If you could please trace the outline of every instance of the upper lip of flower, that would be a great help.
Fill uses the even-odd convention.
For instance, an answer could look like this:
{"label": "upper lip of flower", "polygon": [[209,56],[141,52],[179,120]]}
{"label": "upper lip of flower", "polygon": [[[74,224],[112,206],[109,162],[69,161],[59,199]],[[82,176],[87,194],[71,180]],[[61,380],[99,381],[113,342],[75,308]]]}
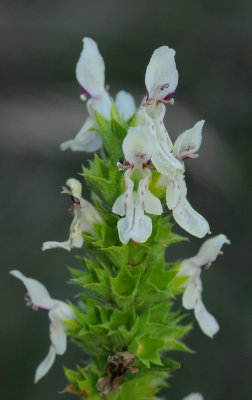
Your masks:
{"label": "upper lip of flower", "polygon": [[175,51],[167,46],[162,46],[157,49],[154,52],[147,67],[145,77],[145,83],[147,91],[146,101],[149,102],[152,100],[151,104],[154,102],[164,101],[171,97],[175,91],[178,83],[178,73],[174,59],[175,55]]}

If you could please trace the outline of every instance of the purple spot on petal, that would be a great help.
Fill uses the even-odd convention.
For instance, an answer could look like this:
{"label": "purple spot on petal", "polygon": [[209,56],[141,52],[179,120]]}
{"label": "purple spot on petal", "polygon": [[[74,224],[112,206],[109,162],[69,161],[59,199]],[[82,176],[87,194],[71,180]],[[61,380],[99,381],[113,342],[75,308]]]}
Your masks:
{"label": "purple spot on petal", "polygon": [[92,97],[90,93],[78,82],[81,88],[84,93],[84,95],[91,97]]}
{"label": "purple spot on petal", "polygon": [[126,198],[128,198],[128,192],[126,195]]}
{"label": "purple spot on petal", "polygon": [[169,93],[165,96],[163,100],[169,100],[175,93],[176,87],[174,91]]}
{"label": "purple spot on petal", "polygon": [[143,201],[142,203],[142,208],[143,212],[145,208],[145,203]]}
{"label": "purple spot on petal", "polygon": [[141,191],[141,195],[144,195],[144,193],[145,192]]}

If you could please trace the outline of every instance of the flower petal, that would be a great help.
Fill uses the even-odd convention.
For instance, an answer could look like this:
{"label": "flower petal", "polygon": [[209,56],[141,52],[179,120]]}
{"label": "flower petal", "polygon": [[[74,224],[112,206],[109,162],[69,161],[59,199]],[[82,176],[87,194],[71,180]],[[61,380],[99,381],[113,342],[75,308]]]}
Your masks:
{"label": "flower petal", "polygon": [[69,239],[66,241],[62,242],[52,241],[44,242],[42,246],[42,250],[44,251],[49,249],[58,248],[65,248],[63,249],[70,251],[72,247],[73,248],[81,248],[83,244],[83,240],[82,231],[85,231],[82,229],[83,223],[82,225],[81,213],[80,208],[75,208],[74,211],[74,218],[70,227],[70,232]]}
{"label": "flower petal", "polygon": [[68,241],[63,242],[51,241],[47,241],[42,244],[42,251],[43,251],[56,248],[62,248],[68,251],[71,251],[71,243]]}
{"label": "flower petal", "polygon": [[124,175],[125,184],[126,188],[125,192],[116,200],[112,208],[112,212],[121,216],[125,216],[127,209],[127,203],[130,201],[132,194],[134,186],[134,182],[130,179],[132,172],[131,170],[127,170]]}
{"label": "flower petal", "polygon": [[56,300],[52,299],[48,291],[45,286],[35,279],[29,278],[25,276],[18,270],[13,270],[9,273],[14,276],[18,279],[22,281],[26,288],[33,304],[37,307],[49,310],[53,307],[54,307],[55,303]]}
{"label": "flower petal", "polygon": [[163,213],[162,206],[160,200],[151,193],[148,188],[151,177],[151,173],[149,169],[146,168],[144,172],[144,178],[139,181],[138,190],[138,196],[139,200],[142,204],[142,208],[148,213],[156,215],[159,215]]}
{"label": "flower petal", "polygon": [[[178,82],[178,73],[174,59],[175,55],[175,51],[167,46],[162,46],[154,51],[146,70],[145,80],[145,84],[147,89],[147,98],[153,98],[156,100],[161,100],[166,98],[172,95],[176,89]],[[168,87],[163,88],[164,84]]]}
{"label": "flower petal", "polygon": [[120,219],[117,224],[118,227],[119,237],[122,243],[127,244],[130,239],[131,239],[138,243],[144,243],[148,239],[151,234],[152,230],[152,221],[150,217],[144,215],[144,213],[139,206],[137,202],[136,193],[133,193],[132,197],[134,198],[128,207],[126,217]]}
{"label": "flower petal", "polygon": [[79,83],[85,92],[92,97],[99,97],[104,90],[105,80],[105,65],[102,57],[100,53],[97,45],[95,41],[90,38],[86,37],[83,40],[83,49],[76,67],[76,76]]}
{"label": "flower petal", "polygon": [[166,199],[167,207],[171,210],[173,210],[177,205],[179,200],[180,194],[180,189],[179,184],[175,177],[166,177],[167,181],[166,194]]}
{"label": "flower petal", "polygon": [[177,205],[173,211],[173,216],[177,223],[185,230],[191,234],[197,237],[201,238],[211,231],[209,231],[209,225],[205,218],[193,209],[185,197],[181,196]]}
{"label": "flower petal", "polygon": [[64,190],[64,186],[62,193],[66,193],[71,195],[80,200],[82,197],[82,185],[77,179],[73,178],[69,178],[66,182],[66,187],[67,191]]}
{"label": "flower petal", "polygon": [[[99,224],[101,224],[102,220],[99,214],[93,205],[84,199],[81,199],[80,211],[81,225],[80,229],[81,233],[81,237],[82,237],[82,233],[85,232],[95,236],[95,234],[94,223]],[[77,241],[77,237],[76,239],[75,243],[75,247],[79,247],[77,246],[76,245]]]}
{"label": "flower petal", "polygon": [[94,111],[96,111],[104,117],[105,119],[110,120],[111,112],[111,100],[109,95],[105,90],[102,95],[98,98],[92,98],[88,100],[87,104],[87,108],[90,115],[93,119],[95,122],[95,115]]}
{"label": "flower petal", "polygon": [[[167,151],[171,152],[173,148],[173,145],[168,133],[165,127],[164,121],[165,111],[166,113],[166,108],[164,104],[161,103],[157,106],[154,104],[147,107],[142,106],[141,108],[142,108],[151,120],[153,125],[153,121],[154,122],[155,128],[155,135],[158,142]],[[145,116],[146,123],[150,124],[150,123]],[[143,111],[139,113],[143,115]],[[152,125],[152,130],[154,129]]]}
{"label": "flower petal", "polygon": [[216,320],[206,309],[202,301],[200,300],[199,300],[196,305],[194,309],[195,316],[198,322],[201,329],[205,334],[211,338],[218,332],[219,328],[218,322]]}
{"label": "flower petal", "polygon": [[202,284],[201,280],[199,276],[195,276],[197,277],[192,278],[185,282],[186,288],[182,298],[182,303],[184,308],[189,310],[194,308],[197,301],[201,298],[202,288]]}
{"label": "flower petal", "polygon": [[202,129],[205,121],[201,120],[194,125],[194,127],[186,131],[179,135],[174,144],[173,150],[173,154],[175,157],[183,159],[183,158],[190,157],[190,155],[196,155],[196,154],[200,147],[202,139]]}
{"label": "flower petal", "polygon": [[92,152],[97,150],[101,148],[102,144],[102,140],[100,134],[97,132],[89,129],[93,129],[95,125],[92,117],[88,117],[87,119],[74,139],[64,142],[60,145],[60,149],[63,151],[70,149],[73,151],[81,151]]}
{"label": "flower petal", "polygon": [[191,393],[191,394],[187,396],[184,398],[182,399],[185,400],[204,400],[202,395],[199,393]]}
{"label": "flower petal", "polygon": [[55,304],[54,308],[50,310],[49,316],[51,320],[53,319],[57,319],[63,322],[64,320],[75,319],[75,315],[72,308],[66,303],[62,301],[58,300],[55,300]]}
{"label": "flower petal", "polygon": [[49,352],[45,359],[41,362],[37,368],[35,373],[35,377],[34,382],[36,383],[49,371],[55,360],[56,354],[54,347],[51,345],[49,349]]}
{"label": "flower petal", "polygon": [[230,244],[230,242],[224,234],[220,234],[216,236],[205,241],[200,248],[197,254],[193,259],[194,262],[201,267],[205,265],[209,265],[216,260],[217,257],[220,253],[222,247],[226,242],[226,244]]}
{"label": "flower petal", "polygon": [[136,106],[135,101],[132,95],[129,93],[125,91],[122,90],[117,93],[115,100],[115,105],[118,111],[121,118],[124,118],[125,121],[127,121],[135,114],[136,110]]}
{"label": "flower petal", "polygon": [[126,136],[123,142],[123,150],[126,161],[132,164],[136,167],[142,167],[143,164],[148,162],[151,158],[151,156],[153,151],[154,141],[151,133],[147,127],[143,125],[139,125],[141,126],[133,127],[129,128]]}
{"label": "flower petal", "polygon": [[152,161],[158,171],[163,174],[168,176],[175,173],[176,170],[183,171],[184,169],[183,163],[176,159],[171,152],[173,146],[163,122],[162,115],[164,115],[165,107],[162,103],[157,108],[161,110],[159,116],[158,114],[154,117],[155,133],[155,140],[156,138],[155,148],[152,155]]}
{"label": "flower petal", "polygon": [[65,353],[67,345],[67,336],[66,338],[65,328],[62,322],[52,316],[51,312],[50,311],[49,316],[51,320],[50,327],[50,339],[55,350],[56,354],[61,355]]}

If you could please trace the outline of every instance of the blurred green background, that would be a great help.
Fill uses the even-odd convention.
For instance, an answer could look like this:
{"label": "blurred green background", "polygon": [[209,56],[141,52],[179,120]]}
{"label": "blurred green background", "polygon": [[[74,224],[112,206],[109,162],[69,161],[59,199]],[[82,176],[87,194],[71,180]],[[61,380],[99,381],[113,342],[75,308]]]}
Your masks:
{"label": "blurred green background", "polygon": [[[224,247],[225,254],[203,275],[204,287],[203,299],[208,309],[215,315],[222,328],[213,341],[203,335],[196,324],[186,341],[196,352],[193,356],[178,353],[174,356],[183,366],[170,380],[171,388],[163,393],[163,398],[178,400],[192,391],[202,391],[206,400],[248,400],[252,399],[251,366],[252,359],[251,338],[251,277],[249,201],[252,195],[249,189],[251,169],[251,55],[252,31],[251,27],[252,3],[248,0],[235,1],[179,0],[140,1],[132,0],[84,0],[66,1],[10,0],[2,2],[0,11],[1,27],[0,103],[1,109],[1,145],[0,156],[1,214],[0,218],[2,263],[0,284],[1,306],[1,399],[33,400],[71,398],[69,394],[59,394],[67,384],[61,366],[73,367],[75,363],[83,363],[85,356],[69,342],[68,352],[57,360],[49,374],[36,385],[32,384],[35,368],[47,353],[49,345],[47,313],[33,312],[23,304],[24,287],[7,273],[14,267],[20,268],[25,274],[40,280],[47,286],[53,297],[63,299],[74,299],[75,289],[64,282],[69,278],[66,266],[78,266],[75,256],[82,251],[66,252],[60,249],[41,253],[41,243],[47,240],[63,240],[67,238],[71,219],[68,214],[69,198],[59,195],[59,188],[70,176],[75,176],[87,159],[84,153],[59,152],[59,144],[75,134],[85,119],[85,106],[79,99],[80,90],[75,79],[75,68],[82,46],[82,36],[90,36],[97,41],[106,63],[106,83],[110,84],[112,96],[121,88],[133,93],[138,104],[145,91],[144,84],[145,68],[154,49],[165,43],[177,50],[176,60],[180,78],[174,106],[167,109],[166,124],[172,138],[201,119],[206,120],[199,160],[187,161],[187,178],[190,203],[209,220],[213,235],[223,231],[231,240],[233,245]],[[190,236],[190,242],[169,249],[169,261],[193,255],[202,241]]]}

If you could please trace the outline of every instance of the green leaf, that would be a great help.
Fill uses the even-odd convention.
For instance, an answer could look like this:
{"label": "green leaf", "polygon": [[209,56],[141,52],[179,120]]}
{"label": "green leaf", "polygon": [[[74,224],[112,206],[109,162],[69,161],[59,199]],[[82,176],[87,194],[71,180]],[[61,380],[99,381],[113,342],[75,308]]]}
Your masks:
{"label": "green leaf", "polygon": [[147,368],[149,368],[151,363],[159,365],[162,365],[162,362],[158,353],[163,344],[163,341],[159,339],[148,337],[150,336],[146,334],[139,338],[137,338],[136,342],[129,346],[129,351],[136,355],[143,363]]}
{"label": "green leaf", "polygon": [[161,361],[162,365],[156,365],[151,363],[151,369],[152,369],[156,371],[164,371],[162,370],[169,371],[174,371],[180,368],[180,363],[177,362],[172,360],[161,357]]}
{"label": "green leaf", "polygon": [[122,266],[119,271],[115,278],[110,278],[113,296],[116,303],[120,306],[124,306],[128,305],[132,303],[136,292],[139,281],[139,275],[133,275],[129,272],[129,268]]}
{"label": "green leaf", "polygon": [[124,245],[120,246],[112,246],[105,248],[102,249],[102,252],[107,255],[107,256],[112,263],[117,267],[119,268],[128,264],[129,254],[129,248],[127,245]]}

